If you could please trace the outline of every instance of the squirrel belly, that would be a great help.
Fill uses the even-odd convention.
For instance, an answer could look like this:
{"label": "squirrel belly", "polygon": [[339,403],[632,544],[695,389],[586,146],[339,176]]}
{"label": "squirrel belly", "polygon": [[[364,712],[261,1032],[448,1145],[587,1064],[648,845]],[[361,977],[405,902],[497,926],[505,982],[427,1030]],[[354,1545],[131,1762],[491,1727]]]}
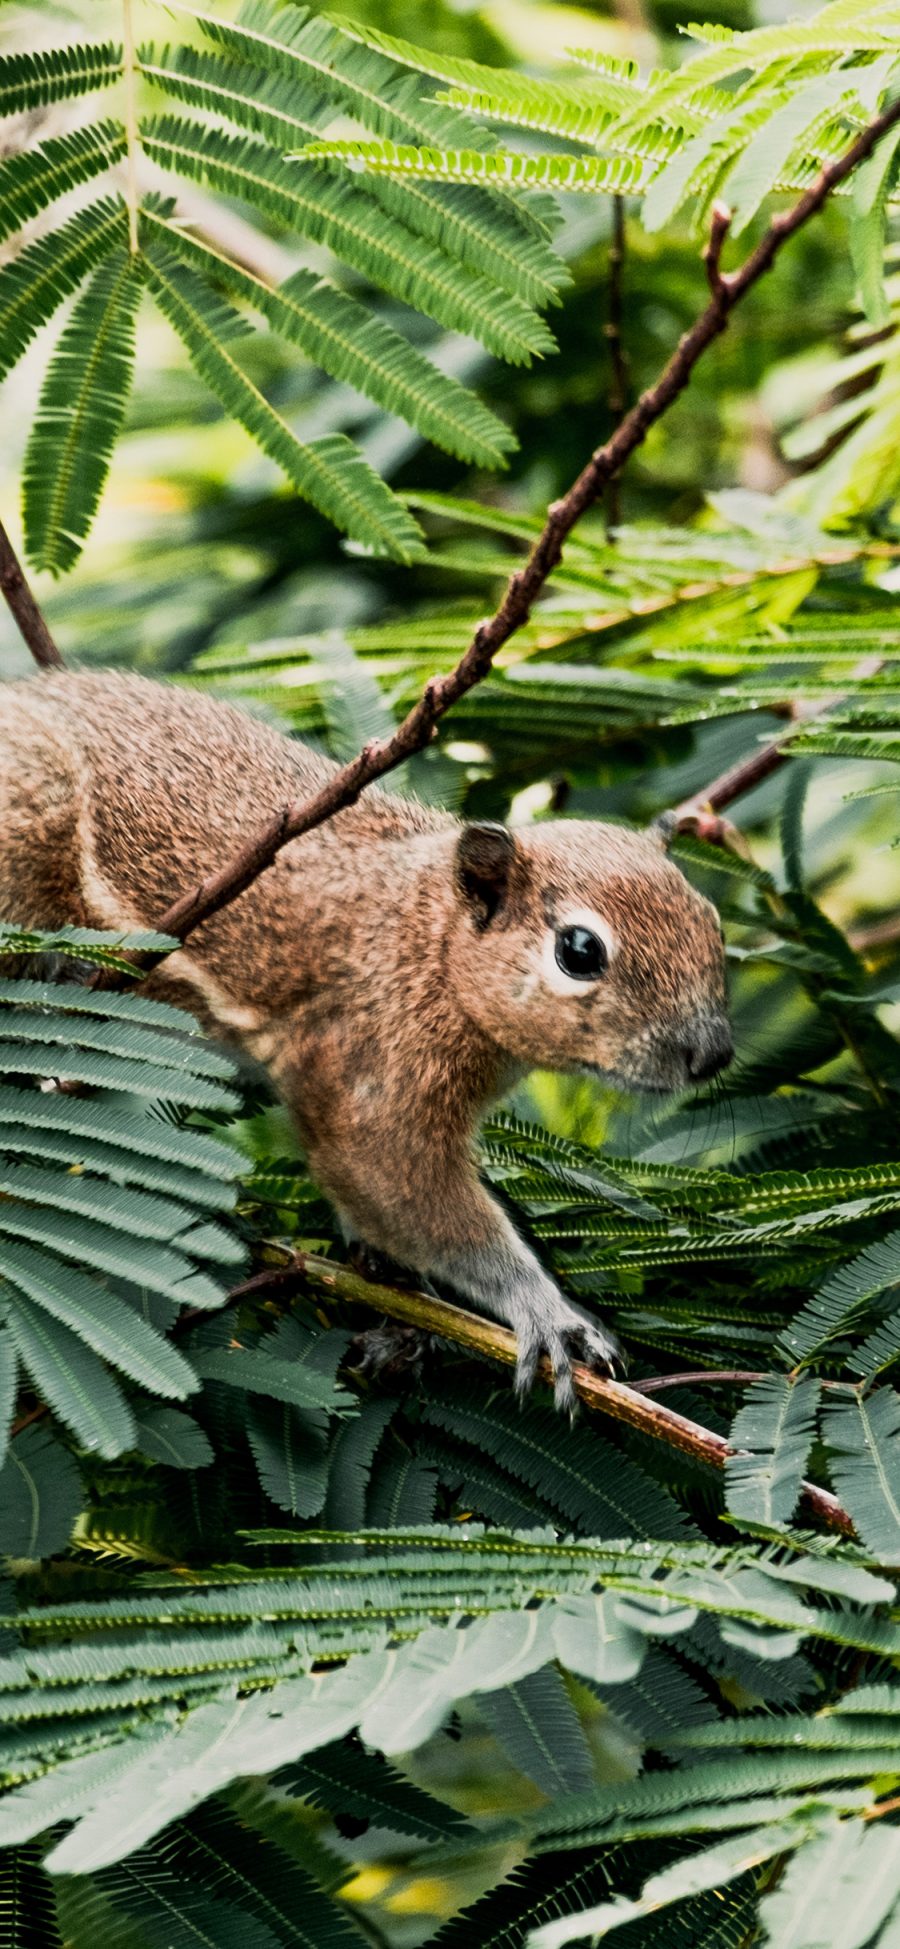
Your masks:
{"label": "squirrel belly", "polygon": [[[215,1032],[261,1059],[295,1120],[312,1169],[352,1236],[423,1275],[430,1274],[514,1327],[519,1347],[518,1385],[528,1387],[543,1352],[552,1358],[558,1402],[572,1404],[571,1359],[611,1366],[616,1345],[599,1321],[567,1300],[477,1178],[473,1135],[484,1108],[532,1066],[595,1074],[629,1089],[673,1089],[710,1076],[731,1058],[719,919],[651,837],[592,822],[552,821],[515,831],[471,824],[373,788],[352,807],[288,846],[248,890],[206,924],[151,977],[154,992],[188,1004]],[[249,714],[203,693],[131,676],[65,672],[0,687],[0,919],[41,929],[70,924],[122,929],[153,926],[176,896],[223,863],[269,813],[318,789],[334,769],[329,760]]]}

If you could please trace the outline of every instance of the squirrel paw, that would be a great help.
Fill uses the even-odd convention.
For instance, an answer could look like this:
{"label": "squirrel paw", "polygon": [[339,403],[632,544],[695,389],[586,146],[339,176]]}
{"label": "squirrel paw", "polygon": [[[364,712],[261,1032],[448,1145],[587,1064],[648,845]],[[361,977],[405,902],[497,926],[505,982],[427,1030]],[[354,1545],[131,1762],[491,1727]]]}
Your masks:
{"label": "squirrel paw", "polygon": [[577,1404],[571,1365],[576,1361],[602,1371],[611,1379],[623,1370],[623,1356],[615,1336],[600,1323],[567,1301],[549,1315],[539,1311],[525,1322],[517,1324],[518,1354],[515,1383],[517,1393],[521,1399],[531,1390],[541,1356],[548,1355],[553,1370],[555,1406],[562,1411],[574,1414]]}
{"label": "squirrel paw", "polygon": [[398,1322],[386,1321],[380,1325],[368,1329],[356,1337],[351,1344],[350,1354],[351,1364],[368,1377],[389,1380],[409,1377],[415,1380],[421,1378],[432,1337],[415,1326],[404,1326]]}

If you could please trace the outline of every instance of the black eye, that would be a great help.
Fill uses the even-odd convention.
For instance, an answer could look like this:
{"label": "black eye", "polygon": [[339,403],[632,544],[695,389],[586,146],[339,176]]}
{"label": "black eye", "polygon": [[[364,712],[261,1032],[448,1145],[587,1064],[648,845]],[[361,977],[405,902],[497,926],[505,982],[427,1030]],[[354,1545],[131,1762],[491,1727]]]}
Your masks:
{"label": "black eye", "polygon": [[602,940],[588,929],[578,926],[569,926],[559,931],[556,936],[555,956],[557,964],[566,974],[575,979],[586,981],[594,980],[604,973],[608,964],[607,950]]}

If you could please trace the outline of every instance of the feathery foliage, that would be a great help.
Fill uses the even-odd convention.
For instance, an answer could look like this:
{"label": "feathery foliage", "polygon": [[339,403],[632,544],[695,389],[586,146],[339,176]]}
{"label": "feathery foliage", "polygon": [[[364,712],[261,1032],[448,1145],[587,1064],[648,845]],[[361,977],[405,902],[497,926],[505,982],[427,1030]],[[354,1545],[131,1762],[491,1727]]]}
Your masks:
{"label": "feathery foliage", "polygon": [[[897,1854],[900,1511],[900,1064],[892,1031],[900,974],[889,926],[898,738],[896,265],[883,236],[897,209],[898,142],[889,138],[847,185],[833,235],[848,238],[861,305],[844,351],[816,369],[822,410],[792,426],[784,451],[806,470],[771,499],[745,491],[678,500],[683,526],[582,524],[501,663],[396,783],[470,816],[522,818],[551,805],[639,826],[775,735],[791,759],[746,809],[750,851],[679,835],[672,854],[718,905],[727,929],[738,1059],[724,1077],[670,1103],[619,1102],[592,1082],[537,1077],[488,1118],[480,1166],[565,1291],[615,1324],[638,1388],[731,1444],[725,1470],[604,1416],[562,1422],[541,1392],[514,1407],[505,1375],[448,1344],[423,1351],[423,1372],[373,1379],[360,1359],[366,1308],[288,1266],[294,1248],[344,1257],[335,1219],[261,1094],[184,1015],[144,994],[89,989],[83,974],[160,939],[0,930],[0,1545],[10,1573],[0,1590],[0,1924],[17,1948],[401,1944],[434,1917],[433,1943],[521,1949],[616,1933],[651,1949],[747,1949],[750,1941],[888,1949],[900,1924]],[[170,2],[146,45],[86,38],[0,58],[0,114],[30,117],[0,159],[0,371],[8,371],[65,305],[25,458],[24,515],[31,560],[59,575],[87,538],[123,421],[135,344],[154,311],[212,404],[357,550],[417,565],[382,616],[327,589],[324,636],[273,603],[249,648],[251,599],[191,675],[271,711],[342,758],[391,726],[432,674],[452,666],[541,531],[539,517],[446,491],[386,485],[390,421],[474,468],[501,467],[516,445],[504,415],[470,389],[476,347],[521,369],[554,350],[545,315],[567,285],[569,191],[637,196],[648,231],[730,202],[738,235],[836,155],[897,87],[896,0],[838,0],[798,23],[692,29],[688,58],[649,74],[608,55],[577,51],[548,78],[417,46],[277,0],[198,9]],[[283,383],[303,360],[374,409],[363,446]],[[232,536],[238,556],[278,504],[261,498]],[[854,1533],[821,1527],[822,1491],[839,1497]],[[166,665],[175,670],[216,632],[198,628]],[[171,544],[166,600],[191,577]]]}
{"label": "feathery foliage", "polygon": [[[482,142],[469,118],[430,101],[430,83],[358,44],[335,24],[281,0],[253,0],[236,24],[183,6],[172,9],[184,40],[139,48],[94,39],[0,58],[0,119],[72,103],[80,125],[0,156],[0,237],[11,237],[39,219],[44,229],[33,242],[25,234],[0,269],[0,318],[7,370],[59,302],[95,270],[53,355],[23,481],[24,518],[34,564],[59,574],[72,565],[86,538],[125,411],[134,317],[142,291],[161,310],[224,411],[243,425],[296,491],[363,547],[408,562],[422,546],[418,526],[350,439],[338,432],[301,442],[238,356],[220,342],[216,292],[222,288],[302,354],[452,454],[497,467],[515,444],[509,431],[470,389],[369,306],[366,288],[381,292],[453,331],[470,334],[500,357],[525,363],[555,347],[539,310],[554,302],[567,273],[548,241],[548,205],[497,200],[478,191],[350,187],[331,169],[300,169],[289,155],[343,109],[380,134]],[[322,247],[343,263],[363,292],[359,297],[299,261],[280,286],[250,270],[223,222],[224,249],[186,235],[175,199],[141,189],[142,168],[153,164],[173,180],[205,185],[224,208],[236,198],[260,228]],[[69,214],[71,192],[122,165],[127,188],[116,221],[104,196]],[[48,470],[46,454],[65,414],[67,457],[62,470]],[[94,115],[94,96],[107,108],[112,87],[121,115]],[[177,258],[191,263],[192,283],[174,269]]]}

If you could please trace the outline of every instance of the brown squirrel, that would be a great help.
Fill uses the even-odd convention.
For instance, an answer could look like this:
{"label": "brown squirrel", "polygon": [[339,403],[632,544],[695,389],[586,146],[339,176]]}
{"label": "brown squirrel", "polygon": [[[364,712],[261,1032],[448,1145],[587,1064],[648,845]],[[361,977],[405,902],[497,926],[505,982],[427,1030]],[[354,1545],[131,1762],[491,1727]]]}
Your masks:
{"label": "brown squirrel", "polygon": [[[534,1066],[595,1075],[629,1089],[672,1090],[712,1076],[731,1059],[721,932],[716,912],[667,858],[661,840],[599,823],[559,819],[517,830],[471,823],[373,789],[332,821],[284,847],[271,868],[152,975],[153,990],[190,1005],[217,1033],[236,1040],[265,1065],[296,1121],[313,1172],[339,1213],[346,1234],[469,1297],[514,1328],[519,1348],[517,1386],[528,1388],[542,1352],[551,1356],[559,1405],[572,1405],[572,1357],[611,1368],[618,1349],[601,1322],[567,1300],[480,1181],[473,1160],[473,1133],[484,1108]],[[152,926],[176,896],[222,863],[264,818],[290,799],[311,795],[334,769],[329,760],[233,706],[196,692],[121,674],[55,673],[0,688],[0,918],[41,929],[70,924],[121,929]]]}

